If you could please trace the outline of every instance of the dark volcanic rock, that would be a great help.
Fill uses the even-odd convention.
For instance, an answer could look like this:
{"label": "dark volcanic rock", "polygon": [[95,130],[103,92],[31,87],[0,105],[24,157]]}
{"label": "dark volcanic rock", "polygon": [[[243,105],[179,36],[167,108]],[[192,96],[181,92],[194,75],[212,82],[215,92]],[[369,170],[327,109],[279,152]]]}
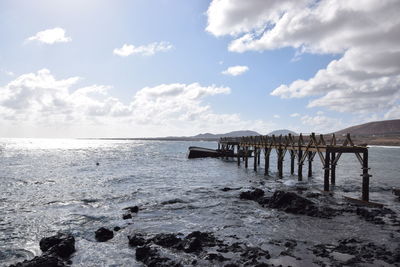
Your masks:
{"label": "dark volcanic rock", "polygon": [[41,239],[39,244],[40,248],[43,252],[47,252],[48,250],[48,254],[54,254],[58,256],[63,258],[67,258],[71,256],[75,251],[75,240],[73,236],[68,234],[58,233],[57,235],[49,237],[43,238]]}
{"label": "dark volcanic rock", "polygon": [[160,256],[158,252],[155,248],[151,248],[150,246],[144,246],[136,248],[136,258],[137,260],[142,262],[148,266],[151,267],[168,267],[166,266],[178,267],[183,266],[179,263],[175,262],[172,260],[168,258]]}
{"label": "dark volcanic rock", "polygon": [[264,196],[265,192],[263,190],[259,189],[256,189],[252,191],[246,191],[241,193],[240,195],[240,199],[251,200],[257,201],[259,199]]}
{"label": "dark volcanic rock", "polygon": [[113,231],[110,230],[106,228],[102,227],[97,230],[96,229],[95,236],[96,240],[100,242],[105,242],[113,238],[114,236]]}
{"label": "dark volcanic rock", "polygon": [[146,244],[146,240],[144,238],[141,234],[137,234],[133,236],[128,236],[129,244],[129,245],[134,247],[138,246],[142,246]]}
{"label": "dark volcanic rock", "polygon": [[128,213],[126,213],[122,215],[123,220],[130,219],[132,218],[132,214]]}
{"label": "dark volcanic rock", "polygon": [[179,238],[174,234],[166,234],[160,233],[162,234],[157,234],[151,241],[160,246],[168,248],[171,247],[179,247],[182,241],[183,240]]}
{"label": "dark volcanic rock", "polygon": [[345,239],[339,240],[337,245],[323,244],[316,245],[312,250],[315,255],[321,257],[328,258],[332,259],[331,252],[337,252],[354,256],[354,257],[345,262],[345,265],[352,265],[365,262],[372,263],[377,259],[385,262],[391,264],[398,263],[400,259],[400,246],[398,246],[396,250],[392,252],[384,245],[377,245],[371,242],[367,243],[363,243],[362,241],[354,239],[354,238]]}
{"label": "dark volcanic rock", "polygon": [[379,208],[371,209],[362,207],[358,207],[356,210],[356,214],[367,221],[376,224],[385,224],[383,217],[390,215],[392,216],[392,219],[396,219],[396,213],[390,209],[386,208]]}
{"label": "dark volcanic rock", "polygon": [[127,210],[132,213],[138,213],[139,209],[139,207],[137,206],[130,206],[132,207],[127,207],[123,209],[126,210]]}
{"label": "dark volcanic rock", "polygon": [[311,201],[293,192],[280,191],[276,191],[270,199],[268,206],[272,208],[278,209],[289,213],[296,214],[302,214],[310,216],[328,218],[333,216],[338,212],[328,207],[323,208],[325,209],[320,209]]}
{"label": "dark volcanic rock", "polygon": [[44,255],[35,257],[31,260],[26,260],[22,262],[11,265],[8,267],[64,267],[68,266],[64,263],[64,261],[59,258],[55,256],[49,255]]}
{"label": "dark volcanic rock", "polygon": [[196,237],[193,237],[193,238],[186,240],[184,247],[184,251],[188,253],[198,252],[202,250],[202,243],[200,239]]}
{"label": "dark volcanic rock", "polygon": [[75,240],[73,236],[69,234],[59,233],[57,235],[49,237],[42,238],[39,244],[40,248],[44,253],[40,256],[35,257],[31,260],[27,260],[10,266],[21,267],[60,267],[67,266],[64,261],[68,259],[75,251]]}

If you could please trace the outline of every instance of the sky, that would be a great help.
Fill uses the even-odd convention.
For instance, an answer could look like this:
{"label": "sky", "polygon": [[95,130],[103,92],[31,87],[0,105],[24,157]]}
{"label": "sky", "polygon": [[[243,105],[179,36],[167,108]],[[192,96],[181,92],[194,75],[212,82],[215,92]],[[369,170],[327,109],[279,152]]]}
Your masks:
{"label": "sky", "polygon": [[329,133],[354,125],[375,120],[400,119],[400,9],[400,0],[367,0],[359,1],[337,0],[83,0],[0,0],[0,137],[141,137],[188,136],[206,132],[221,133],[237,130],[254,130],[263,135],[280,128],[305,133]]}

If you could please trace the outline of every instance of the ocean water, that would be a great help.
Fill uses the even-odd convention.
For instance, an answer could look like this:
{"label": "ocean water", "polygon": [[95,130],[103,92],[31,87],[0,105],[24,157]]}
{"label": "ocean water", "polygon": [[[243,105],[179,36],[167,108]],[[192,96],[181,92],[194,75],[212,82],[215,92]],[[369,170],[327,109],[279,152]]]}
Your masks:
{"label": "ocean water", "polygon": [[[372,240],[378,244],[393,243],[393,239],[400,242],[399,233],[384,225],[379,226],[360,220],[356,216],[336,219],[321,219],[305,216],[297,216],[274,210],[263,208],[255,202],[239,200],[239,192],[254,188],[261,188],[269,192],[279,189],[290,189],[301,186],[314,190],[323,189],[323,171],[318,155],[314,159],[313,178],[307,178],[307,165],[303,169],[304,182],[298,182],[296,176],[291,176],[289,170],[289,157],[284,161],[284,179],[276,177],[276,154],[272,153],[269,176],[264,176],[263,161],[257,174],[252,169],[252,159],[249,160],[249,170],[237,165],[235,161],[208,158],[204,159],[186,159],[188,146],[218,147],[216,142],[176,142],[154,141],[49,139],[0,139],[0,267],[40,255],[39,242],[42,237],[53,235],[59,231],[70,231],[76,238],[77,251],[72,258],[73,266],[142,266],[135,259],[135,251],[128,246],[127,235],[134,232],[150,233],[188,233],[196,230],[214,232],[217,237],[226,240],[234,234],[243,241],[251,245],[268,248],[269,240],[293,239],[311,244],[329,243],[339,239],[355,236]],[[400,187],[400,147],[370,147],[369,152],[369,163],[371,175],[370,194],[371,201],[382,203],[400,214],[399,202],[391,192],[392,187]],[[337,184],[334,189],[334,198],[342,202],[342,196],[361,197],[361,166],[354,155],[343,155],[337,168]],[[111,228],[118,226],[124,228],[111,240],[104,243],[95,242],[94,233],[101,226]],[[139,213],[131,220],[122,220],[123,208],[134,205],[141,207]],[[226,187],[235,189],[227,192],[220,190]],[[290,262],[295,267],[303,263]],[[271,249],[272,258],[278,258]]]}

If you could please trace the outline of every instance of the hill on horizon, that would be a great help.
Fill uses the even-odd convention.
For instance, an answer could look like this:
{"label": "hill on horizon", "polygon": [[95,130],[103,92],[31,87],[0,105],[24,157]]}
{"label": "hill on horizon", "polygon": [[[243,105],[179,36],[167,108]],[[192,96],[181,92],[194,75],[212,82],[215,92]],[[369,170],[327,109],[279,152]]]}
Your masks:
{"label": "hill on horizon", "polygon": [[261,135],[257,132],[248,130],[241,130],[239,131],[233,131],[228,133],[220,134],[213,134],[209,133],[199,134],[191,137],[194,138],[211,138],[230,137],[237,137],[248,136]]}
{"label": "hill on horizon", "polygon": [[349,133],[352,135],[391,135],[400,134],[400,119],[395,119],[397,120],[391,120],[379,121],[371,122],[350,127],[341,130],[334,133],[340,135]]}
{"label": "hill on horizon", "polygon": [[271,132],[266,135],[270,135],[268,136],[273,135],[278,136],[281,135],[288,135],[289,133],[293,135],[299,135],[299,134],[293,131],[286,129],[282,129],[280,130],[276,130]]}

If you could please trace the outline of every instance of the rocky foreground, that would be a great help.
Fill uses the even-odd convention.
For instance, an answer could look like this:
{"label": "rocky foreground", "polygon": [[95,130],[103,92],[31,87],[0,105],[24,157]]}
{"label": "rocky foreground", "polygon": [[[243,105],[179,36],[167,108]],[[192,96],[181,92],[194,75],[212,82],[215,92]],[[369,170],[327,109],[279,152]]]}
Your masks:
{"label": "rocky foreground", "polygon": [[[186,235],[179,233],[160,233],[156,234],[134,233],[127,236],[127,246],[132,247],[132,255],[146,266],[223,266],[227,267],[242,266],[290,266],[290,264],[275,263],[271,258],[271,252],[264,247],[256,247],[249,244],[235,236],[230,236],[229,241],[224,240],[215,233],[194,231]],[[395,212],[387,208],[369,208],[349,204],[343,205],[335,204],[325,205],[322,194],[313,192],[307,193],[291,191],[276,191],[269,195],[261,189],[255,189],[241,192],[238,197],[245,201],[255,201],[264,208],[280,210],[292,214],[327,219],[348,214],[353,214],[370,223],[379,225],[388,224],[396,231],[400,233],[400,221]],[[329,244],[300,244],[313,254],[312,264],[319,266],[364,266],[368,264],[372,266],[400,266],[400,243],[393,250],[393,246],[379,245],[361,238],[348,238]],[[39,245],[43,253],[39,256],[10,266],[14,267],[57,267],[68,266],[73,263],[73,254],[75,250],[75,238],[69,234],[59,233],[55,236],[43,238]],[[274,253],[278,252],[278,257],[287,257],[299,263],[304,259],[295,252],[300,241],[285,239],[281,240],[272,240],[268,243],[275,248]],[[114,237],[121,228],[116,226],[113,230],[103,227],[94,232],[95,238],[98,242],[106,242]],[[132,219],[133,215],[139,212],[139,206],[126,207],[121,217],[125,220]],[[223,187],[222,191],[238,190]]]}

